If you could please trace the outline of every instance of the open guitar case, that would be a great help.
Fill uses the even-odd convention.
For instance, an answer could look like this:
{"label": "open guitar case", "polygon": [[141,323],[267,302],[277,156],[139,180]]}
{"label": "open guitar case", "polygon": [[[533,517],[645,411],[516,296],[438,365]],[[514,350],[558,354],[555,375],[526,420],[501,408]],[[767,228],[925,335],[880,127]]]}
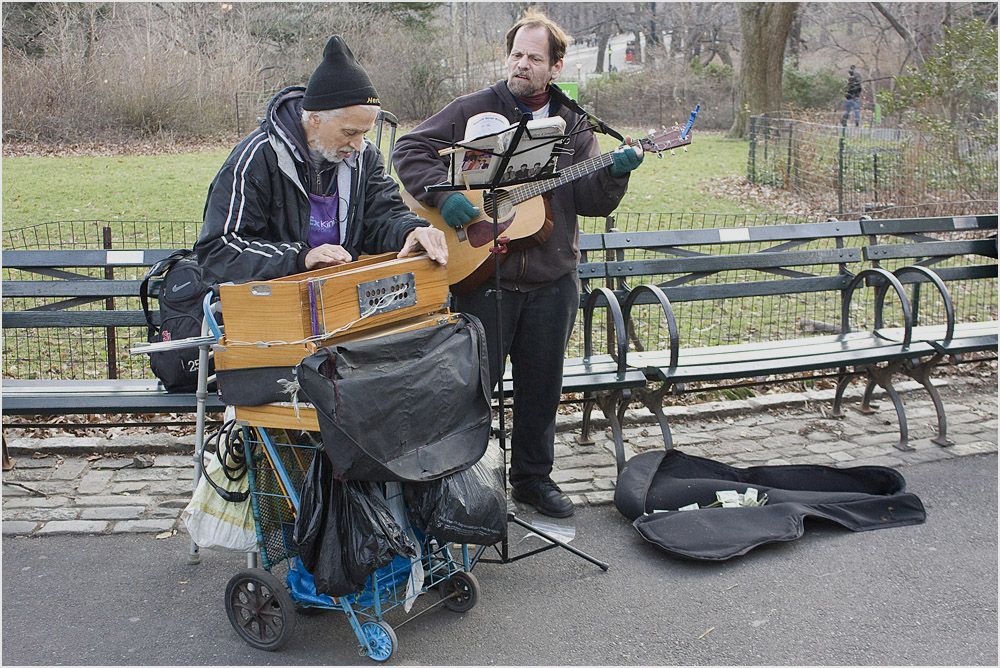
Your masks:
{"label": "open guitar case", "polygon": [[[926,514],[919,497],[905,491],[905,480],[899,472],[888,467],[868,466],[837,468],[819,465],[787,465],[740,468],[670,449],[643,453],[630,458],[619,474],[615,495],[615,507],[630,520],[643,538],[671,555],[699,560],[720,561],[741,555],[765,543],[795,540],[803,534],[805,517],[817,517],[832,521],[856,532],[924,523]],[[717,501],[716,491],[733,490],[743,495],[750,486],[768,497],[764,506],[703,507]],[[678,510],[696,502],[700,509]]]}

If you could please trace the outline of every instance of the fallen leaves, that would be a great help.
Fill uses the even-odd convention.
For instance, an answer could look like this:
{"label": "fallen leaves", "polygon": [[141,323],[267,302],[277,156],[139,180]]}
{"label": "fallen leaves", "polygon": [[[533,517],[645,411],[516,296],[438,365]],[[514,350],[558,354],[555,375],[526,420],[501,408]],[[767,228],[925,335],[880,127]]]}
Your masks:
{"label": "fallen leaves", "polygon": [[[750,183],[744,175],[733,175],[707,179],[702,182],[702,190],[712,196],[729,198],[746,205],[756,207],[765,204],[768,211],[787,213],[815,217],[829,215],[831,204],[827,202],[808,200],[789,191],[769,186]],[[832,205],[836,209],[836,201]]]}

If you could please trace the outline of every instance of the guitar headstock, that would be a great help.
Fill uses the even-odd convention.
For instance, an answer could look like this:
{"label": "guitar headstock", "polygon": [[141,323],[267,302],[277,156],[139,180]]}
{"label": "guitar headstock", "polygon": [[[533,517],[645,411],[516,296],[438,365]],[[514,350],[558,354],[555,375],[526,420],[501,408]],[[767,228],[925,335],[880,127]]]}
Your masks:
{"label": "guitar headstock", "polygon": [[683,133],[685,129],[675,125],[674,128],[655,131],[638,141],[645,152],[658,153],[691,144],[691,134],[689,128],[686,134]]}

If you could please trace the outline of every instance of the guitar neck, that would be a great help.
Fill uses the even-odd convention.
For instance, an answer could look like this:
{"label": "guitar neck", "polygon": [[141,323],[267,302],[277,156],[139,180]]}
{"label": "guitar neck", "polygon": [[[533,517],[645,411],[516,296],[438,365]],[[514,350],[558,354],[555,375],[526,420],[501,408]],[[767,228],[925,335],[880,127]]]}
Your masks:
{"label": "guitar neck", "polygon": [[512,188],[508,192],[512,204],[517,204],[569,183],[605,167],[610,166],[613,162],[611,151],[588,159],[562,170],[557,177],[537,181]]}

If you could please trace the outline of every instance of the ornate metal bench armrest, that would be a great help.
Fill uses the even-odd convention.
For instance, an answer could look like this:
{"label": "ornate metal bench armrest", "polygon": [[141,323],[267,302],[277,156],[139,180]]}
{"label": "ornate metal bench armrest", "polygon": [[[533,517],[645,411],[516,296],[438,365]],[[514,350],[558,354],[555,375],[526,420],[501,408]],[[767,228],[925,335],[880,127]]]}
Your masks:
{"label": "ornate metal bench armrest", "polygon": [[[904,321],[904,334],[903,345],[908,347],[911,341],[913,323],[911,306],[904,289],[898,278],[883,268],[866,268],[856,274],[842,296],[841,327],[842,335],[851,332],[850,321],[850,304],[857,286],[870,277],[874,279],[876,294],[875,303],[880,305],[884,303],[884,294],[891,284],[899,299],[902,309]],[[881,305],[877,308],[879,319],[881,314]]]}
{"label": "ornate metal bench armrest", "polygon": [[617,360],[617,373],[623,373],[628,369],[626,360],[628,343],[627,335],[620,305],[614,292],[608,288],[601,286],[593,289],[588,298],[584,308],[585,326],[584,330],[585,342],[585,358],[590,358],[593,353],[593,346],[592,323],[594,310],[602,297],[607,303],[609,312],[613,319],[615,329],[616,347],[616,352],[608,351]]}
{"label": "ornate metal bench armrest", "polygon": [[677,368],[679,353],[679,331],[674,313],[668,298],[660,288],[653,284],[642,284],[631,290],[624,303],[624,309],[626,316],[626,325],[632,322],[631,310],[639,295],[645,292],[652,294],[658,302],[667,320],[669,338],[670,368]]}
{"label": "ornate metal bench armrest", "polygon": [[[932,270],[926,267],[918,265],[909,265],[897,269],[891,273],[898,278],[909,273],[921,274],[926,277],[934,284],[941,296],[945,307],[947,323],[945,338],[940,342],[942,346],[946,347],[950,344],[953,337],[955,326],[955,319],[954,304],[950,294],[943,280]],[[885,289],[876,295],[876,327],[882,327],[882,311]]]}

